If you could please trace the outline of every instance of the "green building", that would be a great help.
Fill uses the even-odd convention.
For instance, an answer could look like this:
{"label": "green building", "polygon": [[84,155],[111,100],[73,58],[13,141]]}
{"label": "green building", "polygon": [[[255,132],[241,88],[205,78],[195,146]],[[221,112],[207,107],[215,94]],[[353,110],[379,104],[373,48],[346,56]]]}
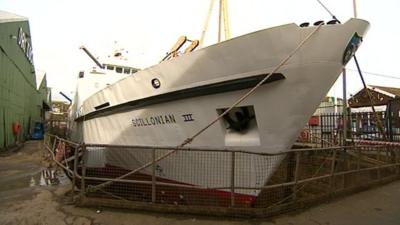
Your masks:
{"label": "green building", "polygon": [[46,76],[42,77],[39,84],[37,84],[33,56],[31,40],[31,36],[28,19],[5,11],[0,11],[0,151],[9,148],[28,139],[33,129],[34,122],[44,121],[44,111],[49,109],[49,90],[47,87]]}

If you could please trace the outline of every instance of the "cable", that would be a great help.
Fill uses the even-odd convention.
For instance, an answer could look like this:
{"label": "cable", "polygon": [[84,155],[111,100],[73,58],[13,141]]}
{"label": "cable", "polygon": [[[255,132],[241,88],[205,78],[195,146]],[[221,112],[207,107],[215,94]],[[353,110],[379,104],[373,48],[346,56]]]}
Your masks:
{"label": "cable", "polygon": [[[400,80],[400,76],[395,76],[384,74],[372,72],[362,71],[365,75],[366,74],[375,76],[389,78],[393,79],[397,79]],[[349,68],[346,68],[346,70],[348,70],[358,72],[358,70]]]}
{"label": "cable", "polygon": [[316,1],[332,16],[332,18],[340,23],[340,22],[332,12],[319,0]]}

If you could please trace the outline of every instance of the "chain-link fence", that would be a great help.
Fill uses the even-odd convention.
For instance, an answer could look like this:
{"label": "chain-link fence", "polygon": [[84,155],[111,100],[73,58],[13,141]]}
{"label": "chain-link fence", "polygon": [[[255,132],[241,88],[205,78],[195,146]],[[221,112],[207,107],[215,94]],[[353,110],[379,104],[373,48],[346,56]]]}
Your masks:
{"label": "chain-link fence", "polygon": [[308,205],[334,195],[361,189],[379,183],[386,182],[399,178],[400,170],[400,146],[352,146],[311,149],[294,149],[287,152],[272,154],[265,154],[226,149],[211,150],[207,149],[190,149],[156,148],[140,146],[117,146],[113,145],[77,144],[52,136],[46,136],[45,142],[47,147],[52,153],[54,158],[71,176],[75,188],[79,189],[76,195],[82,204],[145,209],[168,212],[177,212],[196,213],[212,215],[251,216],[268,216]]}

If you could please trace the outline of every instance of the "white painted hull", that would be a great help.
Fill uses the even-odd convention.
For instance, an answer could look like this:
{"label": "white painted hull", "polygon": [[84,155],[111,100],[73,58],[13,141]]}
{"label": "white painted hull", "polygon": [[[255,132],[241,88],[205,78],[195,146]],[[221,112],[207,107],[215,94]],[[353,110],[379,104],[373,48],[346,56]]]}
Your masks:
{"label": "white painted hull", "polygon": [[[87,99],[82,106],[82,113],[90,118],[77,122],[81,127],[82,140],[87,143],[120,145],[159,146],[177,146],[216,118],[221,109],[227,108],[250,89],[245,89],[182,99],[139,107],[127,107],[121,111],[99,114],[93,108],[106,102],[110,103],[110,108],[128,102],[190,88],[268,73],[300,43],[315,27],[301,28],[293,24],[289,24],[248,34],[145,69],[106,88]],[[212,149],[234,148],[247,151],[262,153],[279,153],[290,149],[304,125],[338,77],[343,67],[342,58],[346,47],[355,33],[362,37],[368,27],[368,22],[353,19],[342,25],[325,25],[278,71],[286,78],[265,84],[240,104],[240,106],[253,106],[256,118],[250,123],[248,131],[244,133],[228,131],[224,121],[220,121],[208,129],[187,146]],[[170,156],[158,163],[163,172],[158,175],[169,180],[200,186],[213,187],[230,186],[230,181],[229,156],[218,157],[218,153],[209,154],[178,153]],[[243,155],[235,160],[237,165],[235,181],[236,186],[257,186],[264,185],[272,175],[284,156],[267,158],[254,155]],[[127,151],[114,149],[106,151],[104,163],[128,169],[134,169],[151,161],[151,154],[141,154],[145,150]],[[159,79],[161,86],[157,89],[153,88],[150,81],[155,78]],[[257,195],[257,191],[238,191],[237,193]],[[193,120],[187,121],[188,113]],[[144,170],[149,174],[151,170]]]}

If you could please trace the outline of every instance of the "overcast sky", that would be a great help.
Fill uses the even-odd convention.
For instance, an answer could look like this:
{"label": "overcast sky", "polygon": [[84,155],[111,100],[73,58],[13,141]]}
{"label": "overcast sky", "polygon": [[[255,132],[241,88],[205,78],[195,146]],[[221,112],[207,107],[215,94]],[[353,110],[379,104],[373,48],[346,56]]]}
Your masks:
{"label": "overcast sky", "polygon": [[[186,35],[190,39],[199,39],[209,7],[209,0],[125,0],[102,1],[88,0],[0,0],[0,9],[24,16],[29,18],[32,40],[35,68],[47,72],[48,85],[54,88],[54,92],[63,91],[72,97],[78,72],[92,67],[93,63],[78,47],[83,44],[98,57],[106,57],[115,47],[115,40],[118,48],[122,47],[129,51],[129,58],[133,66],[144,68],[157,63],[171,47],[180,35]],[[361,66],[365,74],[367,84],[400,87],[400,74],[398,70],[400,46],[398,42],[400,35],[400,26],[397,14],[400,10],[400,0],[371,1],[363,0],[357,0],[358,17],[368,20],[371,24],[370,30],[357,54]],[[331,20],[329,14],[314,0],[246,0],[228,0],[229,7],[230,25],[232,36],[238,36],[261,29],[293,22],[299,24],[306,21],[313,22],[320,20]],[[325,5],[343,22],[353,16],[353,0],[324,0]],[[361,89],[361,82],[356,72],[354,63],[350,62],[347,66],[348,70],[348,94],[352,94]],[[206,39],[206,44],[215,43],[217,35],[217,12],[215,8]],[[342,96],[341,81],[330,91],[329,95]]]}

